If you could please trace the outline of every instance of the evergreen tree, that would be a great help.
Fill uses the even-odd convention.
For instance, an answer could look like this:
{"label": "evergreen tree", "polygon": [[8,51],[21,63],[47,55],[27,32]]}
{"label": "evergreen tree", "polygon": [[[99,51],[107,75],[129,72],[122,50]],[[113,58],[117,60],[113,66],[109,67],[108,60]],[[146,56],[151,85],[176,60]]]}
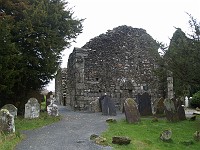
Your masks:
{"label": "evergreen tree", "polygon": [[47,84],[54,76],[61,61],[61,53],[64,49],[69,47],[71,42],[82,32],[82,20],[74,18],[72,10],[68,8],[67,3],[62,0],[0,0],[0,15],[1,13],[0,28],[4,31],[0,33],[1,39],[0,54],[3,58],[0,65],[0,68],[3,73],[0,78],[4,81],[0,83],[0,98],[2,105],[9,102],[14,104],[13,99],[18,99],[15,101],[27,101],[26,96],[30,90],[39,90]]}
{"label": "evergreen tree", "polygon": [[200,84],[200,53],[199,48],[200,50],[200,44],[198,32],[200,27],[195,20],[190,19],[192,20],[188,21],[190,22],[193,31],[196,31],[189,37],[187,37],[185,33],[179,28],[176,30],[170,42],[169,48],[166,53],[164,57],[165,58],[165,62],[166,68],[172,72],[173,72],[174,82],[175,94],[180,96],[187,95],[190,89],[196,87]]}

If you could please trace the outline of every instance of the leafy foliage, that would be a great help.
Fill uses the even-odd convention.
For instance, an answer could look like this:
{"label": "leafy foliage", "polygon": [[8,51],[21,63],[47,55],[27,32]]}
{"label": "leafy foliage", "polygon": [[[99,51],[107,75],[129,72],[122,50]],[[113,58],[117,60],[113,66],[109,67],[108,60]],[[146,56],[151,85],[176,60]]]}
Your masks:
{"label": "leafy foliage", "polygon": [[73,17],[73,13],[71,9],[67,7],[67,3],[62,0],[0,0],[0,73],[1,71],[0,78],[1,81],[0,86],[0,94],[1,106],[5,103],[15,103],[21,101],[26,98],[27,93],[31,90],[38,90],[45,86],[54,76],[61,62],[61,53],[65,48],[69,47],[71,42],[82,32],[82,20],[76,19]]}
{"label": "leafy foliage", "polygon": [[191,106],[195,108],[198,107],[200,108],[200,91],[199,91],[192,96]]}

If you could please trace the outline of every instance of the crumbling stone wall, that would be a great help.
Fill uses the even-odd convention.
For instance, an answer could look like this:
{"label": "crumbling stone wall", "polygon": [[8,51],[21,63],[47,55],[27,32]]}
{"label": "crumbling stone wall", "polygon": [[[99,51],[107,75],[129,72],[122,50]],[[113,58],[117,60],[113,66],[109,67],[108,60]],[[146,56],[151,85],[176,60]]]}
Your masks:
{"label": "crumbling stone wall", "polygon": [[55,79],[55,97],[59,104],[66,105],[68,103],[69,105],[69,101],[66,100],[69,100],[67,93],[67,68],[60,68],[57,72]]}
{"label": "crumbling stone wall", "polygon": [[157,98],[159,93],[158,88],[158,80],[155,76],[153,70],[157,68],[156,58],[159,57],[158,50],[158,44],[144,29],[134,28],[127,26],[120,26],[111,30],[106,33],[92,39],[81,48],[74,48],[73,52],[71,53],[68,61],[67,72],[67,93],[69,96],[70,105],[81,110],[83,109],[87,109],[90,102],[98,98],[105,92],[112,96],[115,100],[116,104],[119,104],[128,97],[135,98],[137,94],[147,92],[151,97],[152,101]]}

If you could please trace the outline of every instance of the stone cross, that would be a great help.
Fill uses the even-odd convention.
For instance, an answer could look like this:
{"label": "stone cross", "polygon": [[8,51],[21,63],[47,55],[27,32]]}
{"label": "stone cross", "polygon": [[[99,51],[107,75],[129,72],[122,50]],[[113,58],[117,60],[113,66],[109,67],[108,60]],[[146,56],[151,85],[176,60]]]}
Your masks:
{"label": "stone cross", "polygon": [[37,100],[36,98],[30,98],[26,104],[25,105],[25,118],[29,118],[30,119],[39,117],[40,109],[40,105]]}

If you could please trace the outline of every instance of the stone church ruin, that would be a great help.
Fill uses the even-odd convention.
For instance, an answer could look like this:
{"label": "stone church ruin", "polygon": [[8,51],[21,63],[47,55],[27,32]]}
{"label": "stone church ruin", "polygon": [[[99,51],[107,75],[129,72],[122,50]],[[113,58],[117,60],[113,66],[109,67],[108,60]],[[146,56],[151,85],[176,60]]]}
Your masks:
{"label": "stone church ruin", "polygon": [[112,30],[108,30],[105,34],[102,34],[92,39],[81,48],[74,48],[73,52],[69,56],[67,68],[61,68],[58,72],[56,79],[56,97],[63,105],[67,104],[71,105],[74,109],[81,110],[87,110],[91,102],[102,96],[105,92],[113,98],[116,105],[121,106],[127,98],[134,98],[138,104],[140,111],[143,115],[148,115],[151,111],[151,103],[160,96],[159,93],[159,83],[157,78],[154,74],[154,71],[158,66],[156,62],[156,58],[159,57],[158,48],[159,47],[157,43],[144,29],[138,28],[133,28],[125,25],[117,27]]}

